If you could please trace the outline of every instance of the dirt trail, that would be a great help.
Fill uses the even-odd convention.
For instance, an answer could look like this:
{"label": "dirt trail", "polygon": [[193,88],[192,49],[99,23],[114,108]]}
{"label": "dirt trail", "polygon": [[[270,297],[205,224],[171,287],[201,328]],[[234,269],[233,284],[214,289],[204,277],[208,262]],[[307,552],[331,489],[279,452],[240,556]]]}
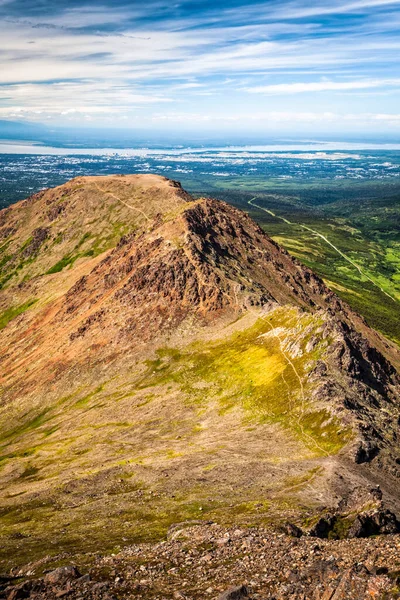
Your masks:
{"label": "dirt trail", "polygon": [[108,195],[112,197],[129,208],[141,214],[145,217],[148,222],[151,222],[151,219],[147,216],[145,212],[140,209],[129,204],[123,200],[118,196],[112,192],[107,191],[102,188],[96,183],[94,184],[97,190],[104,194]]}
{"label": "dirt trail", "polygon": [[296,418],[296,423],[300,430],[302,435],[307,439],[322,452],[325,456],[329,456],[329,454],[326,450],[321,447],[313,437],[306,433],[301,423],[301,421],[305,413],[306,400],[305,395],[304,387],[302,379],[296,368],[294,364],[282,346],[282,343],[280,338],[272,324],[269,320],[267,316],[262,319],[266,321],[270,328],[270,332],[275,338],[278,342],[280,351],[285,360],[290,366],[299,382],[300,388],[301,405],[300,406],[300,413],[297,419]]}

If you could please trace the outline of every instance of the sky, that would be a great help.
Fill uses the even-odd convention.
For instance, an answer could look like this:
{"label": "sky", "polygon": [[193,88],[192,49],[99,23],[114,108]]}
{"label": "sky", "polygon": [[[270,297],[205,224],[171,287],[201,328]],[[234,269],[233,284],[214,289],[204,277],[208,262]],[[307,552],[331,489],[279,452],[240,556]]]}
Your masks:
{"label": "sky", "polygon": [[395,135],[400,134],[400,0],[260,0],[255,2],[239,0],[194,0],[190,1],[144,0],[105,0],[101,2],[68,0],[0,0],[0,120],[41,123],[51,126],[189,131],[302,133],[312,135],[318,132]]}

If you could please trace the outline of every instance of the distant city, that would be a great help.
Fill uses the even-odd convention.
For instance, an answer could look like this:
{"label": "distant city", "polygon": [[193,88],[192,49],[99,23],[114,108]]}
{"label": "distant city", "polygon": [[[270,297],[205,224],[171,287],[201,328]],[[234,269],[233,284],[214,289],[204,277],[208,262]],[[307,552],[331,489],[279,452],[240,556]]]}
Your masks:
{"label": "distant city", "polygon": [[[219,188],[251,189],[253,184],[257,190],[260,185],[268,187],[309,180],[343,181],[358,182],[372,180],[396,183],[400,176],[400,149],[387,149],[386,145],[370,144],[372,149],[360,149],[362,144],[341,143],[319,144],[291,143],[252,147],[188,148],[148,149],[74,149],[27,145],[9,142],[0,144],[0,208],[24,198],[41,189],[62,184],[72,178],[82,175],[90,175],[140,173],[156,173],[180,180],[191,192],[216,193]],[[393,143],[390,148],[396,147]]]}

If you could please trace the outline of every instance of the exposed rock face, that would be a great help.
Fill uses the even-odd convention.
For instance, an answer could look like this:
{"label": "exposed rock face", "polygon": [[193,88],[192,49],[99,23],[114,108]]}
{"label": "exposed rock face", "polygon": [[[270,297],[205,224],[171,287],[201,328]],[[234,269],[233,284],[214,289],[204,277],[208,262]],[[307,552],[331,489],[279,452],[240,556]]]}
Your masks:
{"label": "exposed rock face", "polygon": [[[324,334],[332,339],[323,362],[319,361],[311,375],[318,384],[313,394],[322,401],[330,402],[340,398],[340,405],[355,417],[358,435],[354,442],[351,453],[356,464],[369,463],[378,456],[381,465],[393,449],[392,442],[397,439],[400,415],[399,408],[399,376],[395,369],[380,352],[373,348],[366,338],[356,331],[336,313],[337,315],[326,323]],[[396,474],[395,456],[391,456],[391,471]],[[385,456],[379,456],[382,450]]]}
{"label": "exposed rock face", "polygon": [[[130,240],[126,239],[97,266],[92,274],[92,282],[86,281],[86,293],[93,293],[91,288],[96,288],[98,298],[106,290],[114,288],[123,283],[117,298],[140,305],[147,301],[162,302],[165,298],[173,310],[177,304],[187,305],[190,310],[213,312],[226,308],[243,309],[247,304],[261,306],[269,301],[292,302],[305,306],[339,306],[337,299],[315,275],[297,263],[275,245],[250,218],[226,204],[204,199],[189,206],[173,223],[157,224],[152,231]],[[68,295],[68,300],[77,292],[73,288]]]}
{"label": "exposed rock face", "polygon": [[396,534],[400,532],[400,524],[395,514],[385,506],[381,489],[379,486],[370,489],[356,488],[345,498],[341,500],[335,513],[321,517],[309,531],[310,536],[325,539],[366,538],[371,536],[380,535]]}
{"label": "exposed rock face", "polygon": [[49,229],[47,228],[39,227],[33,231],[32,238],[30,242],[26,245],[22,251],[22,255],[25,257],[30,257],[38,252],[40,248],[44,241],[48,238],[49,234]]}
{"label": "exposed rock face", "polygon": [[309,532],[311,536],[324,539],[361,538],[365,538],[376,535],[397,534],[400,530],[399,523],[395,514],[391,511],[387,509],[376,509],[368,511],[362,512],[351,518],[338,515],[330,515],[321,518]]}
{"label": "exposed rock face", "polygon": [[369,537],[373,535],[388,534],[398,533],[400,530],[399,523],[395,514],[389,510],[374,510],[358,515],[348,533],[348,538],[355,537]]}

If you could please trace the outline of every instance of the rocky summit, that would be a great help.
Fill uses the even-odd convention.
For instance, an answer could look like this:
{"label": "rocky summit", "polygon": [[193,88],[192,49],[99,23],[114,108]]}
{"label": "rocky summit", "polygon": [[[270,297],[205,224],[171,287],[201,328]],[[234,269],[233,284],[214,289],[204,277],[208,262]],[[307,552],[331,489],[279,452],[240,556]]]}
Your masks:
{"label": "rocky summit", "polygon": [[177,182],[151,175],[79,177],[55,189],[45,190],[0,212],[0,538],[1,579],[0,597],[15,598],[239,598],[395,598],[398,582],[400,439],[400,348],[373,330],[315,275],[271,240],[250,217],[226,203],[207,198],[193,199]]}

